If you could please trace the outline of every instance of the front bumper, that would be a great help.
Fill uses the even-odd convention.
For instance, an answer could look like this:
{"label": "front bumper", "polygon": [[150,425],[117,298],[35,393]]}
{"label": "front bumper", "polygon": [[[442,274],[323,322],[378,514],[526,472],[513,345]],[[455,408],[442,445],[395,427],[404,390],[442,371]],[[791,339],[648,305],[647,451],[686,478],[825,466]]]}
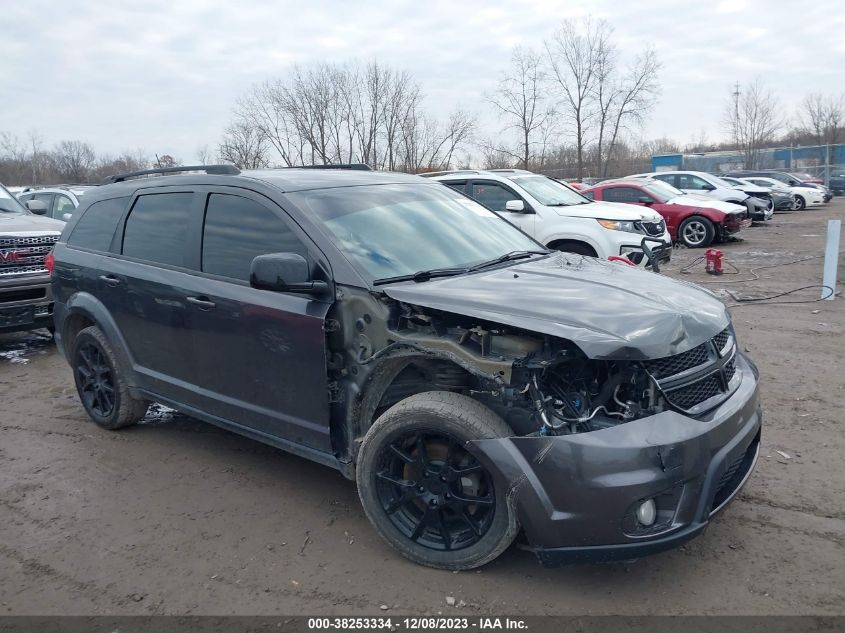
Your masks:
{"label": "front bumper", "polygon": [[[669,411],[600,431],[552,437],[516,437],[469,442],[468,447],[493,475],[496,485],[505,486],[531,547],[543,564],[551,566],[565,563],[632,559],[674,547],[702,532],[712,517],[735,496],[753,470],[759,449],[761,419],[756,373],[749,362],[737,355],[737,369],[743,379],[732,396],[708,414],[695,419]],[[657,523],[649,529],[639,528],[632,514],[637,504],[647,499],[656,499],[659,511]]]}
{"label": "front bumper", "polygon": [[42,328],[53,327],[53,298],[49,275],[39,275],[24,275],[7,279],[0,279],[0,333],[5,333]]}

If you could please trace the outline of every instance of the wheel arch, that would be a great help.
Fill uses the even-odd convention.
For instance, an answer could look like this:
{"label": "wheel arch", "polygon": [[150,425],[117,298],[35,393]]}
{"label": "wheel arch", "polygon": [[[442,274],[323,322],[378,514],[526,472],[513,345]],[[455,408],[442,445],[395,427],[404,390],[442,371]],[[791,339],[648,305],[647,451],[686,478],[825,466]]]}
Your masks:
{"label": "wheel arch", "polygon": [[61,332],[61,340],[59,341],[66,358],[70,359],[73,349],[73,342],[79,332],[86,327],[95,325],[101,330],[111,344],[120,362],[129,385],[137,386],[135,364],[125,340],[113,318],[103,303],[92,294],[85,292],[80,292],[73,295],[65,305],[61,328],[57,328],[57,334]]}

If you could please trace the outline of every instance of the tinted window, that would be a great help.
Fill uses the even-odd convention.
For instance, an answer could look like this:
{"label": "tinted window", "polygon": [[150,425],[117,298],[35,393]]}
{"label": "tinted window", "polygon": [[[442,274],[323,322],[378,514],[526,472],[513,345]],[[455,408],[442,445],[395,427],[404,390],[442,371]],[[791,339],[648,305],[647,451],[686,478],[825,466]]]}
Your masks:
{"label": "tinted window", "polygon": [[68,239],[68,245],[100,251],[108,251],[116,228],[127,203],[128,197],[123,197],[95,202],[84,212]]}
{"label": "tinted window", "polygon": [[506,203],[511,200],[517,200],[519,199],[514,193],[495,183],[474,183],[472,187],[472,197],[492,210],[502,212],[506,211]]}
{"label": "tinted window", "polygon": [[649,197],[638,189],[631,187],[609,187],[603,190],[603,200],[605,201],[625,203],[637,203],[641,197]]}
{"label": "tinted window", "polygon": [[256,256],[271,253],[293,252],[307,257],[306,249],[286,223],[269,209],[252,200],[237,196],[221,194],[214,194],[209,197],[203,233],[202,271],[245,281],[249,280],[251,262]]}
{"label": "tinted window", "polygon": [[454,181],[450,182],[443,183],[461,193],[465,193],[466,189],[466,181]]}
{"label": "tinted window", "polygon": [[178,266],[184,266],[184,254],[193,195],[192,193],[145,194],[138,198],[127,219],[123,239],[123,254],[129,256],[153,262]]}
{"label": "tinted window", "polygon": [[595,199],[595,195],[593,191],[584,191],[586,192],[582,192],[582,195],[590,200],[594,200]]}

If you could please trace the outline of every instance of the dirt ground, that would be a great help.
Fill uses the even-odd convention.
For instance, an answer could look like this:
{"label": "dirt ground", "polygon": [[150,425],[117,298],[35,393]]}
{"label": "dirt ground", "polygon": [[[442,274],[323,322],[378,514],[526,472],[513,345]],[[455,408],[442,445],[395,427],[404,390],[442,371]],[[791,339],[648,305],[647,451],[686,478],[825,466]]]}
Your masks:
{"label": "dirt ground", "polygon": [[[765,419],[762,456],[742,495],[701,536],[680,549],[627,564],[581,565],[546,571],[531,554],[514,547],[481,571],[452,574],[418,567],[394,554],[376,535],[361,510],[354,485],[329,469],[178,415],[154,409],[144,424],[119,432],[102,431],[88,421],[78,401],[69,369],[45,334],[0,335],[0,614],[339,614],[386,613],[635,614],[845,614],[845,427],[842,417],[845,347],[845,300],[777,306],[744,304],[731,308],[740,341],[760,367]],[[749,269],[821,254],[827,218],[845,218],[845,200],[837,199],[822,209],[776,215],[768,226],[746,229],[743,241],[724,245],[726,256],[742,273],[717,279],[704,274],[701,263],[687,276],[679,268],[704,253],[679,249],[666,274],[708,284],[713,291],[762,296],[821,282],[822,259],[758,271],[760,279],[752,283],[734,283],[755,276]],[[784,297],[789,300],[818,298],[819,288]]]}

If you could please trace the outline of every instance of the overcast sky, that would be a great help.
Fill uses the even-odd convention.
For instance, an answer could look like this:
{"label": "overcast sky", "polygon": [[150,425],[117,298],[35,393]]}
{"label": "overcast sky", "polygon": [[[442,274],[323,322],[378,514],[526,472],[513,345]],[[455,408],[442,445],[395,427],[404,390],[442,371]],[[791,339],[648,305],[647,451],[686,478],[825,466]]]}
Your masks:
{"label": "overcast sky", "polygon": [[507,67],[513,45],[539,46],[563,18],[591,13],[611,21],[623,59],[651,43],[663,62],[661,99],[642,134],[645,138],[670,137],[684,144],[698,138],[704,129],[711,141],[723,138],[720,122],[724,100],[734,82],[761,77],[778,93],[789,114],[807,92],[845,92],[845,8],[841,0],[727,0],[704,2],[669,0],[613,2],[581,0],[441,1],[309,1],[239,0],[233,3],[190,0],[96,1],[68,0],[3,1],[3,30],[0,57],[0,130],[23,136],[35,128],[49,146],[62,138],[89,141],[99,153],[139,148],[191,161],[201,145],[214,146],[229,118],[234,100],[256,82],[283,75],[292,63],[378,59],[412,72],[424,89],[428,110],[442,115],[459,105],[482,116],[483,134],[496,133],[484,98]]}

